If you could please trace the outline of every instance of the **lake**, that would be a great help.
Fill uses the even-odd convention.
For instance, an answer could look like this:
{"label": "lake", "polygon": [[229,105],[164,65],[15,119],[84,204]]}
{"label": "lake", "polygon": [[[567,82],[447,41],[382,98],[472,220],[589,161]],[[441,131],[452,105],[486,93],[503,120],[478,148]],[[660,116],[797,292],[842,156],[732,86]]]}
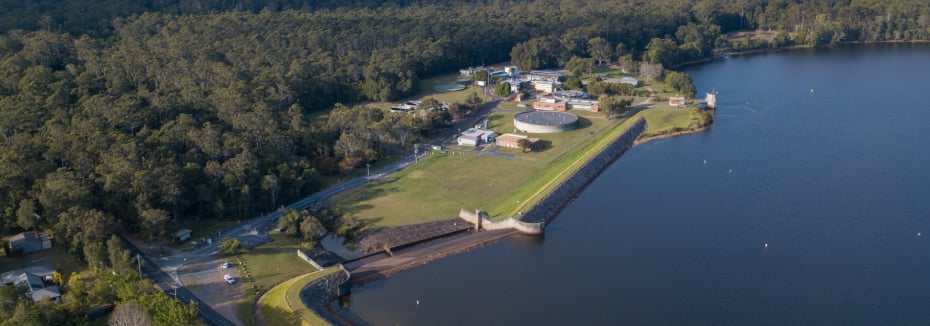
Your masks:
{"label": "lake", "polygon": [[671,325],[930,324],[930,150],[930,106],[929,102],[930,46],[878,45],[808,50],[735,57],[685,69],[700,91],[719,91],[716,121],[710,132],[655,141],[636,146],[609,167],[548,226],[545,238],[519,237],[441,260],[354,289],[343,312],[360,322],[380,325]]}

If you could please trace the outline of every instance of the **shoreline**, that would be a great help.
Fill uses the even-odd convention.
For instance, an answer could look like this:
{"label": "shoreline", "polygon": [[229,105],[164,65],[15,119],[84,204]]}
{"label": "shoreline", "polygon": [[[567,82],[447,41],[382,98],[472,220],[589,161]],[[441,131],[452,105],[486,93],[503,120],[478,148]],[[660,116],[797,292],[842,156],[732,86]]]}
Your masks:
{"label": "shoreline", "polygon": [[655,140],[669,138],[686,135],[696,134],[705,132],[711,129],[714,123],[711,123],[707,125],[697,129],[680,131],[668,133],[659,134],[650,136],[646,136],[638,139],[633,143],[633,147],[640,144]]}
{"label": "shoreline", "polygon": [[[397,273],[424,265],[433,261],[463,253],[497,243],[515,235],[525,235],[515,229],[471,232],[464,235],[445,237],[408,247],[394,256],[383,256],[373,255],[352,262],[345,268],[357,271],[347,282],[358,285],[382,278],[386,279]],[[547,212],[546,224],[550,223],[561,211],[575,200],[593,180],[602,174],[604,170],[620,158],[630,149],[640,144],[655,140],[700,133],[710,130],[713,124],[713,120],[708,124],[696,129],[667,133],[634,139],[619,152],[612,155],[608,154],[609,158],[594,169],[594,175],[586,177],[575,174],[566,181],[584,181],[568,194],[566,199],[560,202],[557,208]],[[342,317],[341,322],[351,319],[337,311],[328,308],[330,314]],[[332,297],[324,306],[328,307],[336,297]],[[612,142],[621,143],[622,135]],[[373,265],[367,269],[361,265]],[[396,260],[397,264],[391,264],[391,260]],[[586,180],[571,180],[580,178]]]}
{"label": "shoreline", "polygon": [[739,51],[732,51],[716,53],[708,57],[681,63],[669,67],[669,69],[678,69],[690,66],[708,63],[719,60],[723,60],[728,56],[738,56],[760,54],[807,49],[827,48],[841,46],[891,44],[896,45],[926,45],[930,44],[930,40],[886,40],[874,41],[846,41],[833,44],[826,44],[810,46],[811,45],[794,45],[790,46],[762,48]]}
{"label": "shoreline", "polygon": [[[361,277],[360,284],[381,278],[387,278],[396,273],[418,267],[433,261],[466,252],[502,241],[520,232],[512,232],[507,234],[501,234],[489,241],[474,241],[472,246],[449,247],[442,250],[437,250],[439,246],[455,240],[443,238],[414,246],[407,250],[420,251],[425,255],[414,258],[411,262],[390,267],[388,273],[377,275],[366,275]],[[625,154],[625,151],[638,145],[652,141],[675,137],[702,133],[709,131],[713,126],[714,122],[712,119],[708,124],[698,128],[665,133],[641,137],[637,137],[628,148],[607,163],[604,168],[598,169],[593,178],[585,183],[578,189],[568,196],[566,200],[556,209],[551,212],[552,219],[546,219],[547,224],[560,214],[563,209],[569,205],[584,191],[588,184],[602,174],[603,170]],[[756,49],[744,51],[722,53],[709,57],[676,65],[673,69],[678,69],[688,66],[707,63],[722,59],[726,56],[747,55],[805,49],[809,49],[850,45],[889,44],[930,44],[930,41],[857,41],[855,42],[844,42],[836,44],[812,46],[797,46]],[[331,314],[345,316],[338,311],[330,310]],[[716,115],[716,108],[712,112]],[[573,176],[569,179],[577,177]]]}

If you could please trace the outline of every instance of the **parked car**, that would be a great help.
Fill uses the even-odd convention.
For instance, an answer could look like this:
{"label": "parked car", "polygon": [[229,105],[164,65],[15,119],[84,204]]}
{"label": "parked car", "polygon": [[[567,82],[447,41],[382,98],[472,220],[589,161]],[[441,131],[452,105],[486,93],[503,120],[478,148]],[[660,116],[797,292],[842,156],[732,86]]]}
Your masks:
{"label": "parked car", "polygon": [[235,280],[231,275],[227,274],[224,275],[224,280],[229,284],[235,284]]}
{"label": "parked car", "polygon": [[229,268],[233,265],[229,262],[225,262],[220,266],[225,269],[228,268]]}

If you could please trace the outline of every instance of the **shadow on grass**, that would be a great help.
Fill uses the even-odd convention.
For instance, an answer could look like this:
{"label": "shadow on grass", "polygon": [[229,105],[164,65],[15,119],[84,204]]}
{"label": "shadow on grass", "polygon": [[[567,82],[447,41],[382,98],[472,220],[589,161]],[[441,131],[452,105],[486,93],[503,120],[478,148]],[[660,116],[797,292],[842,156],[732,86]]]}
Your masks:
{"label": "shadow on grass", "polygon": [[268,325],[292,325],[297,326],[301,325],[301,316],[296,312],[287,310],[276,307],[265,305],[260,308],[263,319],[264,318]]}
{"label": "shadow on grass", "polygon": [[349,210],[354,212],[368,210],[368,209],[372,209],[376,206],[369,204],[357,204],[359,205],[354,205],[349,207]]}
{"label": "shadow on grass", "polygon": [[587,118],[579,116],[577,125],[576,130],[581,130],[592,126],[593,124],[591,120]]}
{"label": "shadow on grass", "polygon": [[540,148],[531,151],[526,153],[542,153],[550,150],[554,148],[551,141],[545,140],[541,140],[539,141],[540,145]]}
{"label": "shadow on grass", "polygon": [[488,124],[489,128],[494,128],[499,127],[503,124],[498,124],[498,120],[501,120],[505,117],[502,115],[498,115],[492,114],[487,118],[488,120]]}
{"label": "shadow on grass", "polygon": [[373,217],[371,218],[366,218],[362,219],[362,218],[357,219],[359,225],[357,228],[360,232],[368,230],[373,230],[381,228],[376,225],[384,219],[384,217]]}

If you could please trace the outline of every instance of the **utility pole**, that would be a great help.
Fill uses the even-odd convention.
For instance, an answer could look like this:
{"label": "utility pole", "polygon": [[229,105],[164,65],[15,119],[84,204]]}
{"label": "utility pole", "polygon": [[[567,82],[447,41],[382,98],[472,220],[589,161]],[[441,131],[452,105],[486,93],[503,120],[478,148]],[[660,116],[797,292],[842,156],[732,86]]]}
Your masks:
{"label": "utility pole", "polygon": [[137,253],[136,257],[138,268],[140,278],[142,277],[141,266],[142,263],[141,254]]}
{"label": "utility pole", "polygon": [[418,163],[418,143],[415,143],[414,146],[414,153],[415,163]]}
{"label": "utility pole", "polygon": [[366,166],[367,176],[370,177],[370,168],[371,164],[370,163],[366,163]]}

